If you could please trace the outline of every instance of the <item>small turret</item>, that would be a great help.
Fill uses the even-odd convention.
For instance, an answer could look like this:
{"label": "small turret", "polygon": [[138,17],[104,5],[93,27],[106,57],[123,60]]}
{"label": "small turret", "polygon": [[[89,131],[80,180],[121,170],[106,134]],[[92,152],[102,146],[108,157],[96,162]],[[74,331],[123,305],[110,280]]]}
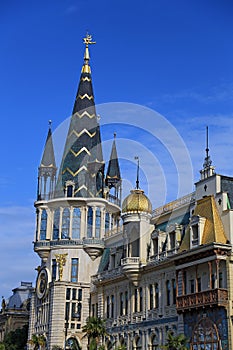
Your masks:
{"label": "small turret", "polygon": [[200,170],[201,178],[201,180],[205,179],[215,174],[215,168],[216,167],[212,166],[212,161],[209,154],[208,136],[208,125],[206,128],[206,156],[204,160],[203,167],[204,168]]}
{"label": "small turret", "polygon": [[106,176],[105,181],[105,183],[109,190],[113,189],[114,193],[113,194],[109,194],[108,196],[110,200],[112,199],[116,204],[120,206],[121,202],[121,193],[122,189],[121,187],[122,181],[120,172],[120,168],[118,158],[116,146],[116,133],[114,133],[114,140],[112,146],[111,154],[109,162]]}
{"label": "small turret", "polygon": [[49,128],[47,137],[42,158],[40,165],[38,169],[38,185],[37,200],[48,200],[52,198],[53,198],[54,194],[56,179],[56,172],[57,170],[55,160],[54,150],[52,136],[51,125],[51,121],[49,121]]}

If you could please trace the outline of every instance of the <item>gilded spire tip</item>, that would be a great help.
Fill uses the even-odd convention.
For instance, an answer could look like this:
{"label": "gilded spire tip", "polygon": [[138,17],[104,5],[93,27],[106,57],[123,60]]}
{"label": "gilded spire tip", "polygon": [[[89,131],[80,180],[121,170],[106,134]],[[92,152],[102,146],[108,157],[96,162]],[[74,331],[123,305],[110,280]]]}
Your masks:
{"label": "gilded spire tip", "polygon": [[85,45],[84,63],[82,70],[83,73],[91,73],[89,65],[90,56],[89,53],[89,45],[94,44],[96,44],[96,42],[92,41],[92,35],[89,35],[87,31],[86,37],[83,38],[83,42]]}

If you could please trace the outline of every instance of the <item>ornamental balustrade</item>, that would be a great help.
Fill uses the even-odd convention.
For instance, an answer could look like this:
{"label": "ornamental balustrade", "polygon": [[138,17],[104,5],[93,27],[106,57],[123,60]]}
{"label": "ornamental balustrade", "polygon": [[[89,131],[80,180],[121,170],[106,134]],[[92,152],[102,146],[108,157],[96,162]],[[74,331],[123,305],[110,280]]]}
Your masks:
{"label": "ornamental balustrade", "polygon": [[228,292],[226,289],[222,289],[218,288],[218,289],[204,291],[186,295],[180,296],[177,297],[177,310],[179,311],[183,311],[186,309],[210,306],[215,305],[222,306],[226,306],[228,301]]}

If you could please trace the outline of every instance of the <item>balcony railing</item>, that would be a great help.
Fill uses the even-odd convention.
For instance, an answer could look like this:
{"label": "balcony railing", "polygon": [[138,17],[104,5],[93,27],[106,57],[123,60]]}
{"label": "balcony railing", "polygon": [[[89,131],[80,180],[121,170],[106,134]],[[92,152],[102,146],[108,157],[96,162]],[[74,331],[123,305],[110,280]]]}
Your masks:
{"label": "balcony railing", "polygon": [[154,218],[158,217],[163,214],[170,212],[183,206],[188,205],[192,203],[195,203],[195,192],[191,193],[178,199],[171,202],[152,211],[152,218]]}
{"label": "balcony railing", "polygon": [[103,280],[107,280],[116,278],[120,276],[122,276],[122,268],[120,265],[119,267],[109,270],[107,270],[93,276],[92,277],[91,279],[93,283],[97,282],[101,282]]}
{"label": "balcony railing", "polygon": [[228,301],[228,291],[225,289],[216,289],[212,290],[208,290],[201,292],[186,295],[177,297],[177,311],[182,311],[182,312],[187,309],[196,308],[201,308],[209,306],[217,305],[218,306],[226,306]]}

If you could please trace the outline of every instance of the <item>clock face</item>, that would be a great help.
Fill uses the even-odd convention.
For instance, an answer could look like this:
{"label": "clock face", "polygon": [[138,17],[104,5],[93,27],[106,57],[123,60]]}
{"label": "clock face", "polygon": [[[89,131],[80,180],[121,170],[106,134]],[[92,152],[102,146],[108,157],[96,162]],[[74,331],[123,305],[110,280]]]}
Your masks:
{"label": "clock face", "polygon": [[36,289],[37,297],[40,299],[44,298],[46,296],[48,287],[48,275],[46,269],[42,269],[39,273],[37,279],[36,285]]}

